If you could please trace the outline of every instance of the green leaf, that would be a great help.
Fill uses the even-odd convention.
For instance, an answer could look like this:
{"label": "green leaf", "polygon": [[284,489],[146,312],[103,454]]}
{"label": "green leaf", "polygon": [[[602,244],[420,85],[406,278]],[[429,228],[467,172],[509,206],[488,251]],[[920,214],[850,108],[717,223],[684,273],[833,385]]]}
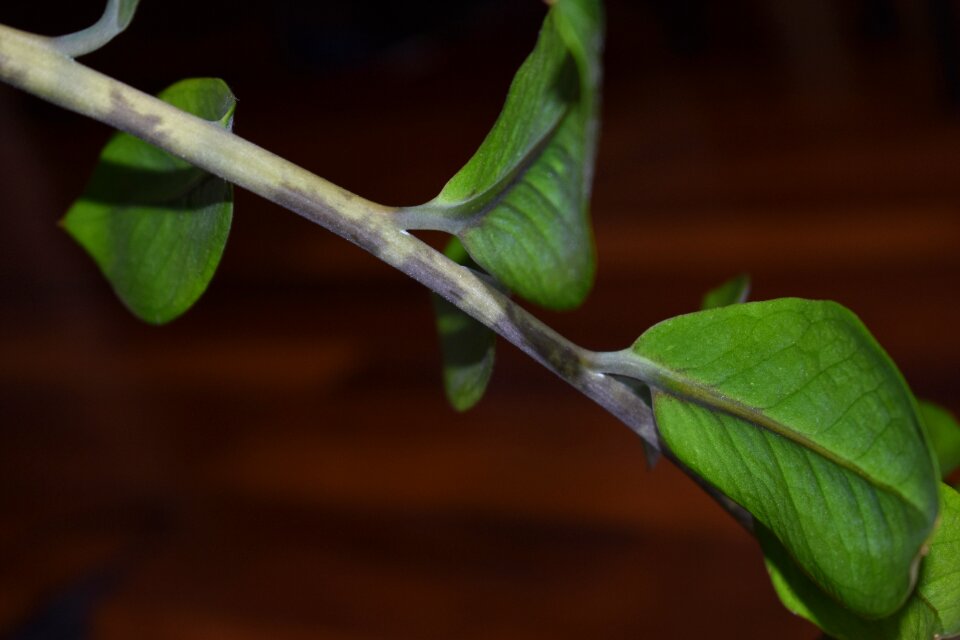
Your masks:
{"label": "green leaf", "polygon": [[747,275],[741,274],[729,280],[717,287],[709,291],[702,300],[701,309],[705,310],[743,303],[747,300],[750,288],[750,280]]}
{"label": "green leaf", "polygon": [[931,402],[920,400],[918,404],[923,422],[934,450],[937,456],[941,473],[944,478],[952,474],[960,465],[960,424],[954,416],[947,410]]}
{"label": "green leaf", "polygon": [[683,463],[753,514],[778,537],[790,554],[825,592],[862,616],[879,617],[893,613],[909,595],[922,548],[934,526],[938,505],[936,466],[915,409],[912,395],[892,361],[853,313],[834,303],[786,299],[724,307],[678,317],[652,327],[635,342],[631,354],[652,373],[655,417],[665,441]]}
{"label": "green leaf", "polygon": [[90,53],[104,46],[121,33],[127,29],[134,16],[139,0],[108,0],[102,16],[94,25],[77,32],[51,39],[52,45],[66,55],[76,57]]}
{"label": "green leaf", "polygon": [[564,309],[580,305],[592,286],[595,269],[595,254],[588,212],[598,128],[598,113],[603,17],[599,0],[556,0],[549,10],[535,48],[515,75],[501,114],[476,153],[431,203],[401,211],[399,218],[412,223],[408,228],[436,228],[456,233],[474,260],[518,295],[546,307]]}
{"label": "green leaf", "polygon": [[[443,382],[447,399],[456,411],[466,411],[471,408],[482,398],[492,374],[495,354],[495,334],[484,325],[438,295],[431,294],[443,359]],[[452,239],[445,251],[446,256],[463,265],[475,267],[459,241]]]}
{"label": "green leaf", "polygon": [[[108,142],[86,190],[67,213],[62,223],[71,236],[92,256],[123,302],[137,316],[151,323],[166,323],[186,311],[204,292],[215,271],[223,252],[232,220],[233,203],[232,186],[224,181],[132,136],[119,132]],[[176,106],[230,129],[236,100],[225,83],[215,79],[190,79],[177,83],[161,93],[160,98]]]}
{"label": "green leaf", "polygon": [[940,484],[941,522],[929,544],[929,553],[920,566],[916,590],[905,605],[892,616],[876,620],[867,620],[857,616],[827,596],[804,574],[775,537],[761,527],[757,532],[766,556],[766,564],[773,584],[781,600],[788,609],[818,625],[823,631],[838,640],[931,640],[960,634],[960,494],[946,485]]}

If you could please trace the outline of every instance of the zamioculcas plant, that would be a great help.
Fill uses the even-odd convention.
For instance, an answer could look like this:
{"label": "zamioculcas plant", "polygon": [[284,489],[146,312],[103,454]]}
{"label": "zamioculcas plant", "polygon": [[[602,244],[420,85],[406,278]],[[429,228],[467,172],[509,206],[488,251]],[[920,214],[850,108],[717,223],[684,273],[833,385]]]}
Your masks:
{"label": "zamioculcas plant", "polygon": [[[250,190],[342,236],[427,286],[433,292],[448,399],[462,411],[479,401],[492,372],[496,334],[516,346],[623,421],[641,437],[651,460],[663,454],[699,481],[760,543],[775,590],[786,607],[840,639],[928,640],[960,635],[960,495],[941,480],[960,464],[960,426],[946,411],[916,399],[891,359],[852,312],[833,302],[792,299],[746,302],[748,283],[742,276],[707,294],[701,311],[666,320],[644,331],[631,347],[598,354],[569,342],[511,300],[512,295],[550,309],[576,308],[591,288],[595,267],[589,206],[598,127],[604,11],[599,0],[552,0],[533,51],[517,72],[499,117],[476,153],[435,198],[422,205],[395,208],[366,201],[231,133],[236,103],[228,86],[218,79],[191,79],[178,82],[154,98],[74,61],[122,33],[133,17],[138,0],[109,0],[103,18],[88,30],[50,39],[0,26],[0,79],[25,91],[121,130],[106,145],[87,189],[66,214],[62,226],[89,253],[128,309],[148,323],[165,323],[185,312],[203,293],[215,271],[231,229],[233,185]],[[437,252],[408,232],[426,229],[451,235],[446,252]]]}

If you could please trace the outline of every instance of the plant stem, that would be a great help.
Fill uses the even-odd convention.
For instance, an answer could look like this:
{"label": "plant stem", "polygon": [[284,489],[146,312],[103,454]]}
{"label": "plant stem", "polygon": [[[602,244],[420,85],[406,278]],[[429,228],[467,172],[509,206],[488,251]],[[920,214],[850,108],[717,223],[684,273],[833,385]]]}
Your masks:
{"label": "plant stem", "polygon": [[50,46],[58,50],[65,55],[72,57],[77,57],[94,51],[104,46],[120,33],[122,29],[117,22],[117,0],[108,0],[106,8],[98,21],[89,27],[79,31],[58,37],[46,39]]}
{"label": "plant stem", "polygon": [[356,244],[421,283],[490,328],[613,414],[641,437],[652,455],[661,448],[650,410],[627,385],[590,367],[591,353],[567,340],[466,268],[460,266],[401,228],[395,217],[396,209],[367,201],[242,138],[76,62],[53,46],[50,40],[0,25],[0,79],[40,98],[140,138],[222,178],[282,206]]}
{"label": "plant stem", "polygon": [[[610,352],[591,352],[587,354],[589,367],[596,371],[613,375],[618,375],[641,381],[653,390],[657,388],[672,388],[694,402],[700,402],[704,400],[694,394],[684,393],[687,389],[683,382],[676,381],[669,371],[628,348],[622,351]],[[752,515],[740,505],[731,499],[690,469],[674,455],[666,443],[661,443],[661,453],[693,480],[749,533],[754,535],[754,523]]]}

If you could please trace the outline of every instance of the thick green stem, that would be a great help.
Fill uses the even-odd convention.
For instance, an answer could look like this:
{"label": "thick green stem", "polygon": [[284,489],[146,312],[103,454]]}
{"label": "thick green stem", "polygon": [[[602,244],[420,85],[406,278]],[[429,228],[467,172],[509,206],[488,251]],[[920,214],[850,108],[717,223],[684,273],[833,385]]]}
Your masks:
{"label": "thick green stem", "polygon": [[125,131],[290,210],[352,242],[428,287],[508,340],[620,419],[643,438],[651,452],[660,448],[650,410],[627,385],[590,367],[591,353],[565,339],[466,268],[461,267],[401,228],[396,219],[395,209],[367,201],[270,152],[216,126],[80,64],[51,45],[52,41],[0,25],[0,79],[47,101]]}

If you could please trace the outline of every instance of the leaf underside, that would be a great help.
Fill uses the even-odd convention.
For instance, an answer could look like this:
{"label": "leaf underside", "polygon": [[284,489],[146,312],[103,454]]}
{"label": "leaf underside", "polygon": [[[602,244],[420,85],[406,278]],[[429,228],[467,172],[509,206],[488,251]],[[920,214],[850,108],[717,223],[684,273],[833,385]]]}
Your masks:
{"label": "leaf underside", "polygon": [[800,569],[776,538],[763,528],[758,530],[772,582],[781,600],[788,609],[818,625],[823,631],[838,640],[930,640],[960,635],[960,494],[948,486],[940,484],[941,521],[929,545],[929,553],[921,564],[916,590],[903,607],[890,617],[874,620],[867,620],[857,616],[824,594]]}
{"label": "leaf underside", "polygon": [[635,344],[632,352],[660,366],[664,378],[655,384],[654,411],[664,439],[683,463],[749,511],[781,541],[790,554],[827,594],[859,614],[870,617],[888,616],[900,606],[913,588],[912,573],[936,519],[938,505],[936,468],[909,390],[892,362],[853,314],[834,303],[788,299],[730,306],[674,318],[651,328]]}
{"label": "leaf underside", "polygon": [[[118,132],[107,144],[86,190],[67,213],[62,223],[70,235],[91,255],[126,306],[141,319],[156,324],[168,322],[186,311],[204,292],[220,261],[232,221],[233,202],[232,185],[130,135]],[[170,104],[230,129],[236,101],[226,84],[217,79],[191,79],[176,83],[158,96]]]}
{"label": "leaf underside", "polygon": [[557,0],[550,8],[534,50],[518,70],[500,116],[474,156],[446,185],[438,197],[425,205],[410,209],[424,216],[447,220],[436,228],[449,228],[459,237],[474,261],[523,298],[550,308],[564,309],[580,305],[592,286],[595,269],[595,256],[588,209],[596,147],[603,17],[599,0]]}
{"label": "leaf underside", "polygon": [[[468,411],[482,398],[492,374],[495,356],[495,334],[487,327],[436,294],[431,294],[443,361],[443,379],[445,394],[452,407],[458,411]],[[458,240],[453,239],[445,251],[446,256],[463,265],[475,267]]]}

